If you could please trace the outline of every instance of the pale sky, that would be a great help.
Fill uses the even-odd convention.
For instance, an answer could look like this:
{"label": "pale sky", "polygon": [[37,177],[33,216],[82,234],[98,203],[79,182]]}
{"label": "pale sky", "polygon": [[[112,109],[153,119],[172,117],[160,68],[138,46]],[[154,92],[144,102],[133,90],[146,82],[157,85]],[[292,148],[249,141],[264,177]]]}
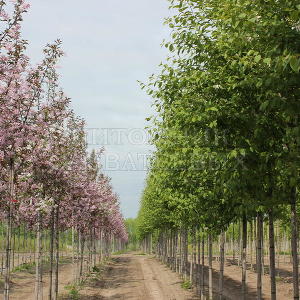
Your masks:
{"label": "pale sky", "polygon": [[[151,109],[151,99],[140,88],[136,80],[145,82],[151,74],[157,72],[159,63],[165,60],[167,54],[165,49],[161,47],[162,40],[169,37],[169,29],[163,25],[164,18],[169,15],[167,0],[90,0],[84,1],[72,0],[27,0],[31,5],[31,9],[25,17],[23,32],[24,38],[29,40],[28,53],[33,62],[38,62],[41,56],[41,51],[44,45],[58,38],[63,40],[63,48],[67,55],[61,63],[62,85],[67,95],[72,98],[72,105],[77,114],[86,119],[89,136],[90,148],[99,148],[105,143],[106,153],[106,158],[103,162],[106,172],[112,179],[113,186],[120,197],[121,205],[125,217],[135,217],[138,211],[139,201],[143,189],[146,172],[143,166],[144,155],[149,153],[151,148],[147,145],[145,133],[141,130],[146,126],[145,118],[152,114]],[[100,128],[113,128],[109,130]]]}

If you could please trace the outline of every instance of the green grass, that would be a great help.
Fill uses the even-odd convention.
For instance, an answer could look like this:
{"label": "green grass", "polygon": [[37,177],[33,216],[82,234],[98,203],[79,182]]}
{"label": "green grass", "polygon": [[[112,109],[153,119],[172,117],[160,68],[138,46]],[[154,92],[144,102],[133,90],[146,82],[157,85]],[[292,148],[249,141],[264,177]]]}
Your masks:
{"label": "green grass", "polygon": [[186,280],[187,281],[182,282],[181,287],[184,289],[188,290],[192,288],[192,283],[190,281]]}
{"label": "green grass", "polygon": [[101,264],[93,267],[91,273],[87,273],[82,277],[80,282],[71,284],[65,286],[64,289],[67,290],[67,294],[65,293],[64,293],[59,296],[59,300],[77,300],[81,299],[80,292],[84,287],[89,286],[92,284],[94,285],[96,283],[100,280],[102,275],[101,275],[104,268],[110,261],[111,261],[109,257],[108,259],[104,260]]}
{"label": "green grass", "polygon": [[100,273],[101,270],[100,269],[98,266],[94,266],[92,269],[92,271],[96,273]]}
{"label": "green grass", "polygon": [[[26,272],[32,274],[36,273],[35,272],[35,269],[36,263],[34,262],[30,263],[24,263],[14,268],[12,272]],[[43,260],[42,263],[43,273],[48,272],[50,268],[50,262],[45,260]],[[69,258],[62,258],[59,260],[59,264],[64,264],[71,263],[72,260]],[[55,265],[55,262],[54,263]]]}
{"label": "green grass", "polygon": [[31,262],[33,263],[25,263],[18,266],[14,268],[12,272],[23,272],[34,273],[35,271],[35,264],[36,266],[35,262]]}
{"label": "green grass", "polygon": [[119,255],[127,253],[127,251],[125,250],[120,250],[122,251],[117,251],[112,253],[112,255]]}
{"label": "green grass", "polygon": [[[67,296],[69,300],[78,300],[80,299],[80,295],[79,293],[80,289],[80,285],[74,284],[69,285],[65,286],[65,289],[68,290],[68,294]],[[66,299],[67,298],[62,297],[64,298],[61,299]]]}

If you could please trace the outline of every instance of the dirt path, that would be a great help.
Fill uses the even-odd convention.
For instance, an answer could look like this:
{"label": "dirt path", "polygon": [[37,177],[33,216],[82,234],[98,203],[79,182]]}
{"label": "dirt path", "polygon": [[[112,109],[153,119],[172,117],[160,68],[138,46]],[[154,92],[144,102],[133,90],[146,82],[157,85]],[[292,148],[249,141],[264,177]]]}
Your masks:
{"label": "dirt path", "polygon": [[191,291],[187,291],[181,288],[181,282],[177,274],[173,272],[153,258],[147,256],[133,255],[124,255],[117,257],[115,257],[105,272],[104,279],[84,289],[80,294],[84,296],[82,299],[88,300],[93,299],[107,299],[154,300],[190,300],[195,299]]}
{"label": "dirt path", "polygon": [[[188,291],[181,288],[181,281],[178,275],[153,257],[140,255],[132,253],[115,257],[108,265],[101,267],[104,269],[99,273],[94,273],[87,282],[84,289],[80,291],[80,300],[94,300],[98,299],[111,300],[115,299],[142,300],[185,300],[200,299],[194,296],[192,291]],[[27,300],[34,299],[35,275],[24,272],[17,272],[12,275],[12,281],[11,300]],[[226,299],[235,300],[239,300],[242,298],[241,291],[241,269],[227,261],[224,274],[224,295]],[[73,267],[71,263],[67,262],[60,265],[59,278],[59,290],[60,294],[66,294],[65,286],[73,282]],[[292,286],[291,282],[277,281],[277,293],[278,299],[292,299]],[[247,278],[248,300],[254,300],[257,298],[256,293],[256,274],[248,269]],[[268,274],[263,277],[263,292],[265,300],[270,299],[270,284]],[[213,282],[214,288],[214,292],[218,292],[218,282],[219,278],[218,269],[218,263],[214,262]],[[44,289],[43,293],[44,299],[48,298],[49,276],[44,274],[43,281]],[[206,290],[207,288],[208,270],[206,266],[205,270],[206,276]],[[214,293],[214,299],[218,299],[217,293]]]}
{"label": "dirt path", "polygon": [[[148,256],[141,256],[132,254],[116,257],[103,274],[103,279],[85,288],[81,293],[84,297],[79,299],[91,300],[92,299],[119,299],[154,300],[176,300],[199,299],[192,294],[192,291],[187,291],[181,288],[181,281],[178,275],[162,264],[157,260]],[[224,299],[237,300],[242,299],[241,274],[241,268],[227,263],[226,264],[224,275]],[[248,269],[247,276],[247,289],[248,293],[247,300],[253,300],[257,299],[256,290],[256,274]],[[278,281],[277,284],[277,293],[278,299],[292,299],[292,289],[290,283]],[[214,299],[219,299],[218,292],[219,275],[218,272],[219,264],[215,262],[213,276]],[[270,283],[269,278],[266,274],[263,278],[263,299],[270,300]],[[205,268],[206,278],[206,291],[208,287],[208,267]]]}

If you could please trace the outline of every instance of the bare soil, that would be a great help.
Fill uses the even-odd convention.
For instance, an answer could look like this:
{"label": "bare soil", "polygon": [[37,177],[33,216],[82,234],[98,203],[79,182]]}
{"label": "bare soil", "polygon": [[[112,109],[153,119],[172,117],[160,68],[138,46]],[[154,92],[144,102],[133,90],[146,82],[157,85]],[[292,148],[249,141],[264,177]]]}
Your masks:
{"label": "bare soil", "polygon": [[[35,300],[35,275],[31,272],[16,272],[11,275],[11,287],[10,300]],[[73,282],[73,268],[72,264],[68,263],[60,264],[59,275],[59,290],[63,291],[65,286]],[[46,273],[43,277],[43,299],[47,299],[48,295],[49,283],[49,277]],[[0,290],[3,292],[3,285]]]}
{"label": "bare soil", "polygon": [[80,292],[83,297],[79,299],[89,300],[94,299],[101,299],[110,300],[114,299],[143,300],[187,300],[198,299],[194,296],[192,291],[184,290],[181,286],[182,282],[177,274],[171,271],[165,266],[152,257],[132,254],[130,255],[124,255],[113,258],[112,262],[106,269],[102,278],[90,285]]}
{"label": "bare soil", "polygon": [[[242,299],[242,287],[241,280],[242,272],[241,267],[231,263],[230,260],[227,260],[225,265],[224,274],[224,295],[227,299],[234,300],[238,300]],[[286,300],[293,299],[293,291],[292,282],[291,278],[292,274],[286,271],[287,276],[279,278],[276,283],[277,289],[277,300]],[[246,281],[247,285],[247,300],[257,300],[257,295],[256,290],[257,274],[253,270],[247,269],[247,277]],[[270,293],[271,288],[270,281],[270,276],[268,275],[266,270],[265,274],[262,279],[263,279],[262,289],[263,295],[263,300],[271,300]],[[215,292],[217,297],[219,272],[218,273],[219,266],[218,262],[214,262],[213,265],[214,270],[213,275],[213,283]],[[283,270],[290,267],[289,265],[284,266],[282,265]],[[206,278],[208,278],[208,270],[206,270],[207,274]],[[282,270],[281,277],[283,274]]]}
{"label": "bare soil", "polygon": [[[188,300],[199,299],[192,290],[186,290],[181,287],[182,281],[178,275],[153,257],[133,253],[113,257],[111,262],[102,269],[100,273],[92,275],[80,292],[80,299],[87,300],[101,299],[110,300],[116,299],[141,300]],[[12,275],[11,285],[12,287],[10,300],[34,300],[35,275],[27,272],[18,272]],[[237,300],[242,299],[241,290],[241,268],[228,259],[226,262],[224,276],[224,295],[226,299]],[[280,269],[280,277],[277,282],[277,299],[282,300],[292,299],[291,267],[288,263],[284,264],[282,262]],[[73,282],[74,276],[73,264],[67,263],[60,265],[59,280],[59,289],[61,294],[67,294],[65,287]],[[253,300],[257,298],[256,293],[256,273],[248,268],[247,277],[248,300]],[[263,300],[270,300],[270,280],[267,268],[263,279]],[[214,295],[214,299],[218,299],[218,280],[219,276],[218,272],[219,266],[218,262],[214,261],[213,265],[214,269],[213,275]],[[44,299],[48,298],[49,279],[47,273],[43,276],[44,295]],[[206,278],[208,278],[208,269],[205,268]]]}

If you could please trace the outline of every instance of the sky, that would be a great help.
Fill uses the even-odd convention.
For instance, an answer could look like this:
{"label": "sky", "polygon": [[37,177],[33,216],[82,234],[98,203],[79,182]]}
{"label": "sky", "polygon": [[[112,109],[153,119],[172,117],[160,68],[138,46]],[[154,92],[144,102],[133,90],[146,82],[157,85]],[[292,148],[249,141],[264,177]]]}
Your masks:
{"label": "sky", "polygon": [[147,170],[146,158],[151,152],[152,148],[147,141],[148,137],[144,128],[148,125],[145,119],[154,113],[151,107],[151,100],[140,87],[137,81],[147,82],[148,77],[152,74],[158,72],[160,62],[165,61],[167,54],[166,50],[161,45],[162,41],[169,38],[169,29],[163,25],[164,20],[169,14],[167,0],[89,0],[85,1],[73,0],[27,0],[32,5],[24,20],[23,35],[29,42],[28,53],[34,63],[38,63],[42,56],[42,48],[48,43],[52,42],[58,38],[63,41],[63,48],[66,55],[60,64],[61,84],[65,92],[72,100],[72,106],[76,113],[86,120],[87,138],[89,149],[96,149],[105,148],[105,154],[100,159],[105,173],[112,178],[112,184],[115,190],[119,194],[122,212],[126,218],[137,216],[140,198],[144,187]]}

